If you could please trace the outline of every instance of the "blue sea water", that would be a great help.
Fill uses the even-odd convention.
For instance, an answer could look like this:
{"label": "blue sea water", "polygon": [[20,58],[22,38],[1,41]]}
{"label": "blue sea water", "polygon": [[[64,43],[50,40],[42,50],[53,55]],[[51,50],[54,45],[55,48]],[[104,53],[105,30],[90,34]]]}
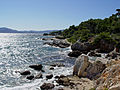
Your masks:
{"label": "blue sea water", "polygon": [[[72,73],[72,67],[74,63],[74,58],[71,58],[67,56],[67,54],[70,50],[70,46],[69,48],[61,48],[44,45],[44,42],[47,42],[45,41],[43,41],[42,38],[50,38],[53,36],[42,36],[42,34],[34,33],[0,33],[0,90],[38,90],[39,86],[44,82],[50,82],[53,80],[49,81],[46,81],[45,76],[46,74],[51,73],[54,75],[58,75],[63,74],[67,75]],[[44,78],[39,80],[27,80],[26,77],[21,76],[18,72],[17,74],[16,71],[21,71],[30,70],[32,73],[32,75],[36,75],[41,72],[38,72],[30,68],[29,69],[29,65],[33,65],[34,64],[43,64],[45,72],[43,75]],[[55,70],[51,71],[49,71],[49,64],[53,63],[57,63],[55,62],[59,62],[67,66],[63,67],[56,67]]]}

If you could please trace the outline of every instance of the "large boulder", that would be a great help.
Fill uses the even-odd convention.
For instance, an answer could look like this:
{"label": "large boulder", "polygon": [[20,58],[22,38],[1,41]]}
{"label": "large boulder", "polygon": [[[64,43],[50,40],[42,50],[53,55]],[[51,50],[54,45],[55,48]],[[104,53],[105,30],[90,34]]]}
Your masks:
{"label": "large boulder", "polygon": [[90,79],[97,79],[99,76],[100,78],[100,76],[102,72],[106,67],[105,64],[104,64],[100,61],[95,61],[95,62],[89,65],[89,67],[87,67],[86,72],[87,72],[86,77],[88,77]]}
{"label": "large boulder", "polygon": [[73,69],[73,75],[76,75],[80,77],[86,77],[90,79],[95,79],[99,77],[104,69],[106,68],[105,64],[104,64],[100,61],[96,61],[92,63],[90,62],[88,56],[83,54],[77,58]]}
{"label": "large boulder", "polygon": [[73,75],[75,75],[80,76],[78,77],[84,76],[85,72],[85,70],[89,65],[90,63],[87,55],[82,54],[82,55],[77,58],[75,62],[75,64],[73,70]]}

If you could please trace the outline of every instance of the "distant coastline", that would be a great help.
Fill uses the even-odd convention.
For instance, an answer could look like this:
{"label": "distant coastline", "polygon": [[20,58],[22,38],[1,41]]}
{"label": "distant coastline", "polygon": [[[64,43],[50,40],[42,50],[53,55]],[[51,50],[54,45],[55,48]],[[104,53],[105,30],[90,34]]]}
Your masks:
{"label": "distant coastline", "polygon": [[32,30],[26,31],[27,30],[22,31],[14,30],[9,28],[3,27],[0,28],[0,33],[47,33],[55,31],[59,31],[57,30],[48,30],[36,31]]}

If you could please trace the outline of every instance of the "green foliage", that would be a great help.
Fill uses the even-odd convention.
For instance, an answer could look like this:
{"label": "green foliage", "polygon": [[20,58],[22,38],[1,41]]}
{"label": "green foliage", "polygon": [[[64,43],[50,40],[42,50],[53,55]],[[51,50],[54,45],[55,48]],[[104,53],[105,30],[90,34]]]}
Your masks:
{"label": "green foliage", "polygon": [[61,35],[62,33],[61,29],[60,31],[55,31],[48,33],[51,35]]}
{"label": "green foliage", "polygon": [[91,88],[90,90],[97,90],[95,88]]}
{"label": "green foliage", "polygon": [[115,39],[114,41],[113,39],[110,34],[111,33],[105,32],[101,32],[103,33],[98,34],[95,39],[93,43],[94,44],[96,45],[97,44],[101,41],[99,40],[104,40],[109,43],[116,43]]}
{"label": "green foliage", "polygon": [[[58,35],[60,35],[64,37],[64,38],[68,38],[68,41],[74,43],[78,40],[80,40],[82,42],[88,41],[90,39],[88,38],[95,37],[97,34],[97,36],[94,43],[98,42],[99,40],[104,38],[106,41],[110,42],[114,41],[113,39],[115,38],[110,36],[114,34],[115,35],[119,33],[120,33],[120,18],[117,18],[116,13],[114,16],[114,14],[108,18],[102,19],[90,19],[86,21],[82,22],[77,26],[73,25],[63,31],[52,32],[51,34]],[[109,33],[104,33],[107,32]]]}
{"label": "green foliage", "polygon": [[88,41],[88,39],[92,36],[94,35],[91,33],[90,34],[90,30],[86,29],[81,29],[83,30],[76,31],[73,36],[68,39],[68,41],[74,43],[78,40],[82,41],[80,42],[84,42]]}

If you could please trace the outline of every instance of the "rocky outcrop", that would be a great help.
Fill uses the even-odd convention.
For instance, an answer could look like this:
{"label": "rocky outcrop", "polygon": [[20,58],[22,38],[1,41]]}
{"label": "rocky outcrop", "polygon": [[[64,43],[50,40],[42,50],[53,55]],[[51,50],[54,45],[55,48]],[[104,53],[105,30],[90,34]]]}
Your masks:
{"label": "rocky outcrop", "polygon": [[60,78],[56,81],[58,84],[64,86],[62,89],[63,90],[89,90],[94,87],[94,85],[93,81],[89,80],[91,79],[84,78],[80,78],[77,76],[65,76],[67,77]]}
{"label": "rocky outcrop", "polygon": [[56,86],[54,84],[50,83],[44,83],[44,84],[40,86],[41,90],[50,90],[54,88]]}
{"label": "rocky outcrop", "polygon": [[38,70],[38,71],[42,70],[43,67],[42,64],[37,64],[39,65],[31,65],[28,67],[35,69],[33,70]]}
{"label": "rocky outcrop", "polygon": [[86,54],[91,50],[95,48],[94,47],[91,43],[85,42],[86,43],[77,42],[71,46],[71,49],[74,51],[79,51],[83,53],[87,53]]}
{"label": "rocky outcrop", "polygon": [[109,62],[107,66],[108,66],[102,73],[100,77],[100,79],[99,77],[96,81],[96,88],[95,86],[96,90],[104,90],[102,89],[106,88],[110,90],[120,90],[120,85],[119,87],[120,81],[120,61],[119,60],[115,61],[117,60],[115,60],[111,61],[110,64]]}
{"label": "rocky outcrop", "polygon": [[70,42],[69,44],[66,40],[62,40],[56,39],[57,40],[53,40],[53,42],[46,42],[43,44],[48,44],[49,45],[58,47],[63,48],[69,47],[70,46]]}
{"label": "rocky outcrop", "polygon": [[101,39],[97,45],[96,45],[99,50],[99,52],[104,53],[108,53],[114,50],[115,46],[114,48],[115,44],[115,43],[110,42],[112,43],[110,43],[102,39],[102,41]]}
{"label": "rocky outcrop", "polygon": [[[83,42],[77,42],[72,45],[71,48],[73,52],[69,54],[72,55],[70,54],[75,55],[73,54],[74,52],[76,56],[77,55],[75,51],[78,51],[82,53],[86,54],[92,50],[98,49],[97,50],[98,52],[103,53],[108,53],[114,50],[114,48],[115,44],[113,43],[108,43],[108,42],[104,40],[100,40],[96,45],[88,42],[81,43]],[[90,55],[95,56],[100,56],[100,54],[92,52],[91,53]],[[80,54],[79,53],[79,55],[80,55]]]}
{"label": "rocky outcrop", "polygon": [[72,52],[71,52],[67,55],[73,57],[78,57],[79,56],[83,53],[86,54],[91,50],[95,49],[95,45],[94,47],[91,43],[87,42],[81,43],[83,42],[77,42],[75,43],[71,46]]}
{"label": "rocky outcrop", "polygon": [[73,75],[76,75],[80,77],[86,77],[90,79],[95,79],[99,77],[102,72],[106,67],[105,64],[104,64],[100,61],[96,61],[92,63],[90,62],[87,55],[82,54],[82,55],[77,58],[73,69]]}

